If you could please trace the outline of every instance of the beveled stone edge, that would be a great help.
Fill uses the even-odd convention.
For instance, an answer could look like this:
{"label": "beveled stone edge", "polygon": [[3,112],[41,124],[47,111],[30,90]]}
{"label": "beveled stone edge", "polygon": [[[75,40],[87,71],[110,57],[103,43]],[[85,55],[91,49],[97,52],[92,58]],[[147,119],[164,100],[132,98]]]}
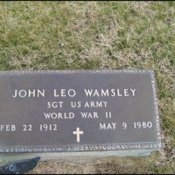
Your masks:
{"label": "beveled stone edge", "polygon": [[68,146],[62,145],[48,145],[42,146],[44,145],[30,146],[23,146],[25,145],[17,146],[10,146],[0,147],[0,153],[23,153],[42,152],[55,152],[64,153],[69,152],[67,153],[74,152],[88,152],[88,151],[92,152],[101,151],[101,152],[112,151],[130,150],[141,150],[145,149],[148,150],[150,149],[161,150],[162,146],[161,143],[153,142],[146,143],[140,142],[142,143],[125,143],[119,144],[121,143],[103,144],[90,144],[72,145],[66,145]]}
{"label": "beveled stone edge", "polygon": [[156,84],[155,79],[155,75],[154,71],[152,72],[150,72],[151,80],[152,89],[153,97],[153,103],[155,116],[154,120],[155,119],[157,134],[158,143],[161,145],[161,148],[165,147],[164,146],[162,142],[161,132],[160,123],[160,119],[158,105],[157,95]]}
{"label": "beveled stone edge", "polygon": [[27,74],[42,73],[40,74],[48,73],[46,74],[55,73],[62,73],[60,74],[69,73],[114,73],[112,72],[119,73],[152,73],[155,71],[151,70],[129,70],[125,69],[121,70],[114,70],[110,69],[102,70],[92,70],[86,69],[88,70],[4,70],[0,71],[0,74],[4,75],[5,74]]}

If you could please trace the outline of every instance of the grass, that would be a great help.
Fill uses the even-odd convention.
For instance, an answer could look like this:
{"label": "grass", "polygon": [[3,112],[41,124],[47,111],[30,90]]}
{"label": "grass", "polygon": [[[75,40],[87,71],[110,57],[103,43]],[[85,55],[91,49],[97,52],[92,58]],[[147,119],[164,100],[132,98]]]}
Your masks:
{"label": "grass", "polygon": [[[142,171],[157,173],[171,173],[175,172],[175,165],[174,161],[175,151],[175,132],[174,128],[175,124],[175,2],[114,2],[109,2],[0,2],[0,70],[21,70],[26,69],[30,70],[47,69],[138,69],[151,69],[155,71],[156,77],[162,133],[165,145],[165,155],[153,156],[143,159],[149,162],[146,164],[138,158],[132,159],[134,170],[131,172],[144,172]],[[118,160],[113,158],[111,161],[101,163],[96,166],[99,173],[108,172],[109,168],[114,173],[118,171],[116,168]],[[136,164],[139,159],[140,163]]]}

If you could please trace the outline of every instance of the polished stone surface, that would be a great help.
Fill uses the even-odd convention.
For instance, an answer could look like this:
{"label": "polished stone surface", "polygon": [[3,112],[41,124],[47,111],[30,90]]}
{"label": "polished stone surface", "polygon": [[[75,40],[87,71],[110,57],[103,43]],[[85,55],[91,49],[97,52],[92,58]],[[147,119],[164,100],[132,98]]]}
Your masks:
{"label": "polished stone surface", "polygon": [[[162,147],[161,143],[158,112],[156,94],[154,75],[153,71],[131,71],[123,70],[121,71],[22,71],[0,72],[0,152],[72,152],[133,150],[144,149],[157,150]],[[50,119],[46,118],[50,115]]]}

